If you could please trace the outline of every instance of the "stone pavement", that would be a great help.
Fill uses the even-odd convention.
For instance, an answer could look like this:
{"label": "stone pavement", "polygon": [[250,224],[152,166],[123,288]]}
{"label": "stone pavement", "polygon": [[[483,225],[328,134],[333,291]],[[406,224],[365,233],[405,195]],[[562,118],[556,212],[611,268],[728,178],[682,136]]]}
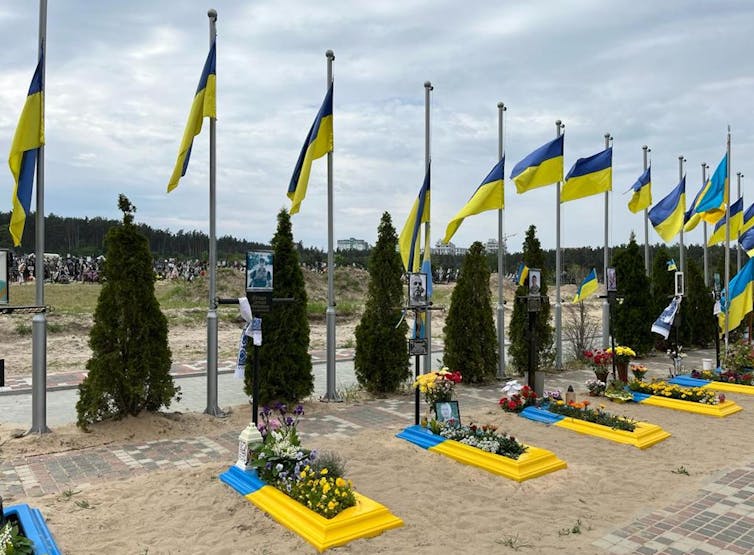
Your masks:
{"label": "stone pavement", "polygon": [[[720,555],[754,553],[754,461],[739,461],[739,467],[727,470],[709,481],[693,496],[638,518],[595,541],[593,547],[608,553]],[[233,431],[218,436],[117,444],[45,455],[23,456],[0,461],[0,494],[11,504],[16,497],[59,493],[82,485],[126,478],[165,468],[185,469],[213,462],[233,462],[236,452],[237,432]],[[300,436],[306,442],[317,437],[339,438],[351,436],[366,428],[391,426],[400,427],[413,424],[413,395],[388,398],[351,405],[343,405],[334,413],[312,417],[304,416],[299,423]],[[497,402],[500,396],[499,385],[459,388],[458,398],[469,411]],[[701,358],[714,358],[714,353],[705,350],[687,358],[688,366],[697,366]],[[664,375],[667,361],[658,359],[649,364],[651,374]],[[564,379],[554,376],[546,381],[547,388],[562,387]],[[585,369],[584,374],[569,372],[568,381],[572,383],[592,373]],[[12,397],[29,397],[21,394]]]}

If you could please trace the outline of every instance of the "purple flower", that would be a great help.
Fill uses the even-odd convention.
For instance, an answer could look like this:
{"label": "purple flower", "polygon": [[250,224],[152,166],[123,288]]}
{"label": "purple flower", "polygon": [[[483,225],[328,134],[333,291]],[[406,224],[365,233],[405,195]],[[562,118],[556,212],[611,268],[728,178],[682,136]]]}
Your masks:
{"label": "purple flower", "polygon": [[300,416],[304,414],[304,410],[303,405],[300,404],[295,407],[293,414],[296,416]]}
{"label": "purple flower", "polygon": [[291,416],[287,416],[285,419],[285,425],[288,427],[292,426],[294,422],[294,420]]}

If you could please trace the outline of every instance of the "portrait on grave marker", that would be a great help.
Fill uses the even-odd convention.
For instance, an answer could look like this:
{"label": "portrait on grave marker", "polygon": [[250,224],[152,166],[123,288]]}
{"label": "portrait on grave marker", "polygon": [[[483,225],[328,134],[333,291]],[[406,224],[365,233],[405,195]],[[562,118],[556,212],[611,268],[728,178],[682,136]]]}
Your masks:
{"label": "portrait on grave marker", "polygon": [[529,295],[534,296],[540,295],[541,279],[541,269],[530,268],[528,273],[529,283]]}
{"label": "portrait on grave marker", "polygon": [[409,273],[409,306],[414,307],[427,306],[427,274],[423,273]]}
{"label": "portrait on grave marker", "polygon": [[608,267],[607,270],[606,288],[608,292],[617,292],[617,280],[616,269],[613,267]]}
{"label": "portrait on grave marker", "polygon": [[426,339],[416,338],[409,339],[409,356],[419,356],[426,355],[428,350],[427,343]]}
{"label": "portrait on grave marker", "polygon": [[675,296],[684,296],[684,276],[683,272],[679,271],[675,273]]}
{"label": "portrait on grave marker", "polygon": [[441,401],[434,404],[436,419],[439,422],[445,422],[456,426],[460,426],[460,418],[458,401]]}
{"label": "portrait on grave marker", "polygon": [[8,260],[9,254],[9,250],[0,250],[0,305],[9,304],[9,265]]}
{"label": "portrait on grave marker", "polygon": [[273,291],[273,286],[274,269],[273,264],[273,251],[248,251],[246,257],[246,284],[247,291]]}

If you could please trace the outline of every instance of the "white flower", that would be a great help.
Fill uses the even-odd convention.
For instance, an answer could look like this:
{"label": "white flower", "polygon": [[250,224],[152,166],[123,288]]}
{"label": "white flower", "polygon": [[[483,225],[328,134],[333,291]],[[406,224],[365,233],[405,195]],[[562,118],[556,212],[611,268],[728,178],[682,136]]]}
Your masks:
{"label": "white flower", "polygon": [[520,392],[523,386],[515,380],[510,380],[502,387],[501,391],[508,396],[516,394]]}

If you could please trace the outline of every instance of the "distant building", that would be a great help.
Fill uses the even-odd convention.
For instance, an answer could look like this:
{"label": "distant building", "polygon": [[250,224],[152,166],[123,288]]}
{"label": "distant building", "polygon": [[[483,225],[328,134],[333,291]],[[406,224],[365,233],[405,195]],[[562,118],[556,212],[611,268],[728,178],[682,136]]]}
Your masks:
{"label": "distant building", "polygon": [[469,249],[461,247],[457,247],[451,242],[445,244],[439,239],[431,250],[431,255],[449,255],[453,256],[458,255],[465,255]]}
{"label": "distant building", "polygon": [[364,251],[369,250],[370,246],[365,240],[358,239],[352,238],[342,240],[337,240],[337,250],[351,250]]}
{"label": "distant building", "polygon": [[498,243],[497,239],[496,239],[490,238],[492,239],[488,239],[485,245],[485,248],[488,253],[497,253],[498,249]]}

